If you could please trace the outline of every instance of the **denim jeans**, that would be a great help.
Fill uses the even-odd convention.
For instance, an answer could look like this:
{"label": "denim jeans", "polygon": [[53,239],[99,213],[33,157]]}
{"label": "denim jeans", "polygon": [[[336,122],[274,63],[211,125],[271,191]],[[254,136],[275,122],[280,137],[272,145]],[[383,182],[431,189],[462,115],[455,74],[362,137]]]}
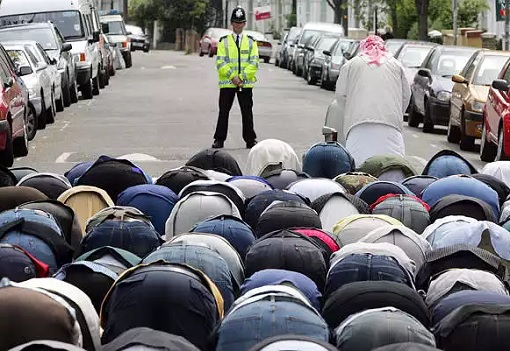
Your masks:
{"label": "denim jeans", "polygon": [[181,263],[186,264],[205,273],[215,284],[221,293],[224,301],[224,309],[226,313],[234,301],[234,292],[231,273],[226,261],[217,253],[207,247],[195,245],[181,245],[177,244],[162,247],[145,258],[142,263],[154,262],[161,259],[173,263]]}
{"label": "denim jeans", "polygon": [[325,292],[325,296],[329,296],[336,290],[349,283],[360,281],[391,281],[405,284],[413,288],[413,283],[410,276],[406,272],[398,263],[394,258],[388,256],[365,254],[354,254],[346,257],[332,266],[328,273]]}
{"label": "denim jeans", "polygon": [[296,302],[288,301],[278,301],[260,300],[242,307],[225,317],[218,331],[218,338],[216,351],[247,351],[259,342],[270,337],[288,334],[307,336],[322,341],[328,342],[329,338],[329,330],[325,321],[318,315],[310,309]]}

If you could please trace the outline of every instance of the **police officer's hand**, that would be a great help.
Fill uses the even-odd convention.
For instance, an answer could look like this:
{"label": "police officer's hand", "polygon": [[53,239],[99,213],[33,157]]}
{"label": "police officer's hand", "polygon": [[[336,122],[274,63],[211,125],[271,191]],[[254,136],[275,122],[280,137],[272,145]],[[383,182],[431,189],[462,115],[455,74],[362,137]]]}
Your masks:
{"label": "police officer's hand", "polygon": [[239,86],[239,84],[242,84],[242,82],[239,77],[235,76],[237,77],[235,77],[231,80],[234,85]]}

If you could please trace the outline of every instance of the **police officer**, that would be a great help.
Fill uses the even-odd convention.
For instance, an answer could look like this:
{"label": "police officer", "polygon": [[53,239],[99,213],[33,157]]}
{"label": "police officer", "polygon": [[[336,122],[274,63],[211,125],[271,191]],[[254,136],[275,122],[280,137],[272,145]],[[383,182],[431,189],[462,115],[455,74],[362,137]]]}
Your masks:
{"label": "police officer", "polygon": [[243,34],[243,30],[246,24],[246,14],[244,9],[240,7],[236,7],[233,11],[231,17],[231,24],[233,29],[233,33],[221,38],[218,45],[216,64],[218,72],[220,93],[219,98],[219,112],[216,129],[214,136],[213,148],[223,148],[227,135],[229,114],[236,94],[241,109],[243,129],[243,138],[246,143],[246,148],[251,148],[257,143],[254,129],[252,107],[253,107],[252,90],[253,86],[256,81],[256,75],[259,64],[257,42],[250,36]]}

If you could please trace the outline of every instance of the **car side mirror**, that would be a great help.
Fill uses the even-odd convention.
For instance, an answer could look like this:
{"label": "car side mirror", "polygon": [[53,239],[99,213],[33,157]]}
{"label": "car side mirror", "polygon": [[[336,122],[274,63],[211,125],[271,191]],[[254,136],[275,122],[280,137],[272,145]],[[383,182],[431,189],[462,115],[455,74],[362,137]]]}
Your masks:
{"label": "car side mirror", "polygon": [[132,35],[132,32],[128,31],[126,33],[127,36]]}
{"label": "car side mirror", "polygon": [[72,45],[73,44],[65,42],[67,43],[63,43],[61,50],[63,52],[67,52],[72,50]]}
{"label": "car side mirror", "polygon": [[419,69],[417,73],[419,76],[424,77],[429,79],[433,78],[432,77],[430,70],[422,68],[423,69]]}
{"label": "car side mirror", "polygon": [[55,65],[59,62],[54,58],[52,58],[51,60],[50,58],[50,63],[53,65]]}
{"label": "car side mirror", "polygon": [[29,66],[20,66],[18,70],[18,74],[19,76],[23,76],[28,75],[33,73],[33,71],[31,67]]}
{"label": "car side mirror", "polygon": [[492,82],[492,86],[493,88],[501,91],[508,92],[509,88],[510,88],[510,84],[505,80],[499,79],[497,79]]}
{"label": "car side mirror", "polygon": [[93,42],[99,42],[100,40],[100,31],[94,31],[92,35],[92,38]]}
{"label": "car side mirror", "polygon": [[291,43],[289,46],[292,48],[296,47],[295,46],[295,45]]}
{"label": "car side mirror", "polygon": [[14,84],[14,78],[10,77],[9,77],[7,81],[3,85],[5,89],[12,87]]}
{"label": "car side mirror", "polygon": [[298,46],[298,49],[304,49],[304,46],[302,44],[298,44],[297,48]]}
{"label": "car side mirror", "polygon": [[331,56],[331,52],[329,50],[325,50],[324,49],[323,54],[327,56]]}
{"label": "car side mirror", "polygon": [[352,57],[352,55],[350,53],[346,52],[345,53],[344,51],[343,56],[346,60],[350,60]]}
{"label": "car side mirror", "polygon": [[456,83],[463,84],[468,84],[467,80],[464,77],[460,75],[453,75],[452,77],[452,81]]}
{"label": "car side mirror", "polygon": [[101,23],[101,28],[103,33],[105,34],[109,34],[109,27],[107,23]]}

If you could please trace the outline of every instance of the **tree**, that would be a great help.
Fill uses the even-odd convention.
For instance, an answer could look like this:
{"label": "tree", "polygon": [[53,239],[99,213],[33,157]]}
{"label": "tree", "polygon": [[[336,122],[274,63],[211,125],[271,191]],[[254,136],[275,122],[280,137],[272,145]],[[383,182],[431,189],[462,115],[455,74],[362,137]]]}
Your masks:
{"label": "tree", "polygon": [[347,36],[348,30],[347,5],[347,0],[326,0],[327,4],[333,9],[335,15],[334,22],[338,24],[342,24],[344,28],[344,30]]}
{"label": "tree", "polygon": [[[489,4],[488,6],[487,0],[465,0],[459,1],[458,8],[458,28],[467,27],[476,27],[478,24],[478,20],[479,14],[485,10],[489,9]],[[443,24],[445,28],[453,28],[453,24],[452,1],[446,1],[442,0],[444,4],[436,4],[443,7],[437,14]],[[435,0],[440,2],[441,0]]]}
{"label": "tree", "polygon": [[418,18],[418,38],[421,40],[428,41],[428,16],[429,4],[429,0],[415,0],[416,11]]}

